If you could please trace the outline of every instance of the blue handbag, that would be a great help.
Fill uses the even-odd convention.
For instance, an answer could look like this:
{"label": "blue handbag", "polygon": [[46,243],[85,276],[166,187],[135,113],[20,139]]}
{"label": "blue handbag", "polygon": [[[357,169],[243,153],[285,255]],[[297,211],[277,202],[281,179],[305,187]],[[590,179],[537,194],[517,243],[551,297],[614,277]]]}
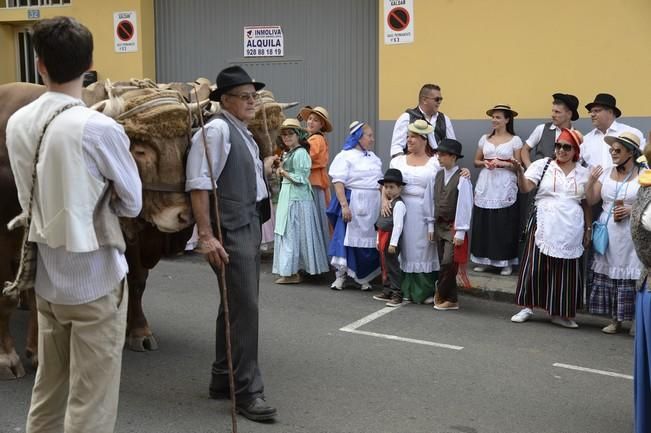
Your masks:
{"label": "blue handbag", "polygon": [[592,242],[593,248],[599,255],[605,255],[609,242],[609,238],[607,225],[614,208],[618,193],[621,188],[628,180],[632,174],[632,170],[616,191],[615,197],[612,205],[609,211],[605,222],[601,223],[597,221],[593,222],[592,227]]}

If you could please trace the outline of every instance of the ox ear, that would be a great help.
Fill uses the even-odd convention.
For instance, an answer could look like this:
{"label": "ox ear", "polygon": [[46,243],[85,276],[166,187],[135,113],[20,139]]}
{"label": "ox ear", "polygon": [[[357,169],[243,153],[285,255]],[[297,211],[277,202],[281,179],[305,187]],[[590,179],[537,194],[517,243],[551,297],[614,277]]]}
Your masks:
{"label": "ox ear", "polygon": [[125,104],[124,100],[120,97],[111,97],[111,98],[100,102],[92,106],[91,109],[101,112],[108,116],[112,118],[116,118],[125,111]]}
{"label": "ox ear", "polygon": [[92,106],[108,98],[108,94],[106,90],[105,82],[103,81],[101,82],[95,82],[86,87],[82,89],[82,99],[87,106]]}

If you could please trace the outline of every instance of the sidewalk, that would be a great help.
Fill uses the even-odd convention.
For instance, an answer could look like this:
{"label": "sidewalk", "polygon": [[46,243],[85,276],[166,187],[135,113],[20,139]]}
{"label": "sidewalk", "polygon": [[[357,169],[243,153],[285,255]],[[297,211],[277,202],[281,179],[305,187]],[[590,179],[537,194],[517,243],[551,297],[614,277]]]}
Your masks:
{"label": "sidewalk", "polygon": [[503,276],[499,274],[500,269],[489,270],[480,273],[472,271],[472,266],[467,272],[472,288],[468,289],[460,287],[459,291],[464,294],[497,301],[513,303],[514,299],[516,285],[518,276],[516,271],[510,276]]}

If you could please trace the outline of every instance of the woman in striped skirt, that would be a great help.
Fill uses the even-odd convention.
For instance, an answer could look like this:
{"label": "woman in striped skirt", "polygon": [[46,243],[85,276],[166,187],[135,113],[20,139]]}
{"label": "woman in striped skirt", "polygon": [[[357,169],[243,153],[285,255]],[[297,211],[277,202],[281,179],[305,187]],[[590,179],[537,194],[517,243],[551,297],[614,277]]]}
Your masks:
{"label": "woman in striped skirt", "polygon": [[528,192],[539,186],[535,197],[536,209],[535,219],[528,224],[527,238],[516,289],[516,304],[525,307],[510,319],[518,324],[528,320],[533,316],[533,307],[545,309],[551,317],[552,323],[569,328],[579,327],[574,320],[577,308],[581,306],[583,279],[580,260],[585,244],[589,241],[591,230],[585,214],[585,188],[589,178],[589,170],[577,164],[583,136],[577,131],[564,128],[555,144],[555,158],[537,160],[525,171],[516,159],[512,160],[518,169],[518,184],[521,192]]}

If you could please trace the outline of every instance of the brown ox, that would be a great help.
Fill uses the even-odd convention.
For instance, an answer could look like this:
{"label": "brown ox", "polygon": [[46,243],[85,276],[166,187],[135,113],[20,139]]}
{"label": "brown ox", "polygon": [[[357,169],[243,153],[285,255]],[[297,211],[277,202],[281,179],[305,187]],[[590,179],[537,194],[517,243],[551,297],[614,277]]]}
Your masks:
{"label": "brown ox", "polygon": [[[189,142],[188,108],[193,113],[200,111],[195,103],[188,107],[182,104],[167,110],[138,110],[161,89],[177,90],[187,101],[199,99],[205,116],[219,111],[218,105],[203,99],[209,91],[207,80],[197,81],[196,86],[183,83],[158,85],[147,80],[103,85],[98,83],[84,90],[83,98],[86,104],[116,118],[123,124],[131,142],[130,150],[136,161],[143,185],[143,210],[138,218],[121,220],[127,244],[126,257],[129,265],[128,282],[130,288],[126,346],[135,351],[157,350],[157,343],[150,329],[142,307],[142,299],[149,271],[157,264],[161,257],[182,252],[192,231],[189,197],[182,192],[185,179],[185,156]],[[45,87],[21,83],[0,85],[0,166],[0,282],[13,279],[18,265],[17,259],[21,238],[20,231],[9,232],[6,228],[7,222],[20,212],[14,180],[9,165],[5,142],[6,122],[13,112],[37,98],[45,91]],[[277,104],[270,92],[263,92],[251,130],[261,145],[262,156],[269,155],[279,127],[284,118],[281,110],[297,104]],[[9,321],[17,303],[16,299],[0,296],[0,380],[22,377],[25,373],[9,330]],[[25,299],[30,308],[26,354],[36,367],[37,341],[37,323],[33,292],[26,292]],[[191,93],[194,86],[199,92]]]}

